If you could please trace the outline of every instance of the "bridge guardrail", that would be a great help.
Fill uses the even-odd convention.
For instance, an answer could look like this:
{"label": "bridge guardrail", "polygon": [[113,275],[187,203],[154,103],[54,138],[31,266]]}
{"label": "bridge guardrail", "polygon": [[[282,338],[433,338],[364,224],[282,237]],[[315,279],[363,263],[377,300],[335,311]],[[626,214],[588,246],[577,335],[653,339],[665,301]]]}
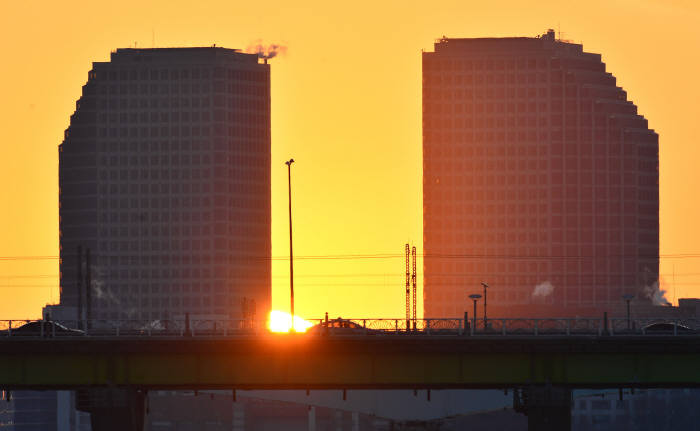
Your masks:
{"label": "bridge guardrail", "polygon": [[[397,319],[338,318],[330,321],[323,319],[307,320],[313,324],[309,334],[332,335],[372,335],[393,334],[463,336],[513,336],[524,335],[531,336],[548,335],[552,336],[635,335],[700,335],[700,319],[686,319],[646,318],[642,319],[610,318],[607,322],[602,318],[489,318],[465,319],[461,318]],[[0,320],[0,337],[25,336],[57,337],[68,336],[130,336],[193,337],[251,335],[269,333],[268,321],[245,319],[173,319],[151,320],[117,320],[102,319],[89,321],[67,320],[56,321],[22,320]]]}

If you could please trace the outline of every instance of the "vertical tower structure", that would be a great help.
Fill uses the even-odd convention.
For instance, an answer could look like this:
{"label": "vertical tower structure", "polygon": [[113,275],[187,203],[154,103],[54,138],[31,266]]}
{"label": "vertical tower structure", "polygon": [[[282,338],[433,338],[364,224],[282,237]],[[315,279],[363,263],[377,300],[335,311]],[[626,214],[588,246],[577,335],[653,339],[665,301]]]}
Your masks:
{"label": "vertical tower structure", "polygon": [[581,45],[557,40],[552,30],[539,37],[456,39],[443,38],[435,43],[434,52],[423,52],[423,157],[425,317],[460,316],[465,308],[468,294],[478,292],[481,280],[489,281],[489,314],[495,316],[544,314],[555,315],[596,313],[621,307],[621,295],[628,292],[644,298],[658,277],[659,236],[658,137],[606,68],[599,54],[584,52]]}
{"label": "vertical tower structure", "polygon": [[91,297],[93,319],[161,319],[186,313],[241,317],[242,303],[254,301],[260,319],[270,308],[270,66],[260,63],[257,56],[222,48],[197,48],[116,49],[109,62],[94,62],[59,151],[61,278],[61,305],[78,305],[77,245],[92,252],[92,276]]}

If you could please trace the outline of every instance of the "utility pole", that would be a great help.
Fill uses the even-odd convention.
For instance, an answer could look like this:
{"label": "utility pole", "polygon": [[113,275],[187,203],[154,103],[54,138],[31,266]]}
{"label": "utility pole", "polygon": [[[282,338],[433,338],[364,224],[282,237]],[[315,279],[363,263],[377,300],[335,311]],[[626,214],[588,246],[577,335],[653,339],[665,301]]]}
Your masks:
{"label": "utility pole", "polygon": [[291,189],[291,166],[293,162],[294,164],[294,159],[291,159],[285,162],[288,168],[288,185],[289,207],[289,226],[290,248],[290,297],[291,331],[294,332],[294,299],[293,276],[293,252],[292,229],[292,212]]}

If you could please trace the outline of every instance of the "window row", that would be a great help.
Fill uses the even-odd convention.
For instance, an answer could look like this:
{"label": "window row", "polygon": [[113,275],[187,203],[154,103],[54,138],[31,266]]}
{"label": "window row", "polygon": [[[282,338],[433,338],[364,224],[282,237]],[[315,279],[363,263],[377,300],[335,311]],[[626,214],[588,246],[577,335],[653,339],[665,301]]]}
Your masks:
{"label": "window row", "polygon": [[104,81],[144,81],[149,80],[154,81],[177,80],[207,80],[211,78],[227,78],[231,80],[242,81],[265,82],[269,75],[266,69],[252,70],[233,69],[220,67],[210,68],[186,68],[180,67],[172,69],[162,68],[155,69],[138,67],[140,68],[117,69],[114,65],[110,65],[110,70],[93,70],[89,72],[89,79]]}

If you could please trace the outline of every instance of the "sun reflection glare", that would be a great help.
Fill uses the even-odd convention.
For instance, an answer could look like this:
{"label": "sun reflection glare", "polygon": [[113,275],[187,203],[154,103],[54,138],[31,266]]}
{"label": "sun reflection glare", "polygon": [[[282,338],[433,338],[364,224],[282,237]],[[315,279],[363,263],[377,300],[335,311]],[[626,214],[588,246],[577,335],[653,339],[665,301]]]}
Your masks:
{"label": "sun reflection glare", "polygon": [[[270,312],[268,326],[271,332],[290,332],[291,328],[291,314],[282,311],[274,310]],[[313,326],[314,323],[308,321],[298,316],[294,316],[294,332],[305,332],[309,327]]]}

